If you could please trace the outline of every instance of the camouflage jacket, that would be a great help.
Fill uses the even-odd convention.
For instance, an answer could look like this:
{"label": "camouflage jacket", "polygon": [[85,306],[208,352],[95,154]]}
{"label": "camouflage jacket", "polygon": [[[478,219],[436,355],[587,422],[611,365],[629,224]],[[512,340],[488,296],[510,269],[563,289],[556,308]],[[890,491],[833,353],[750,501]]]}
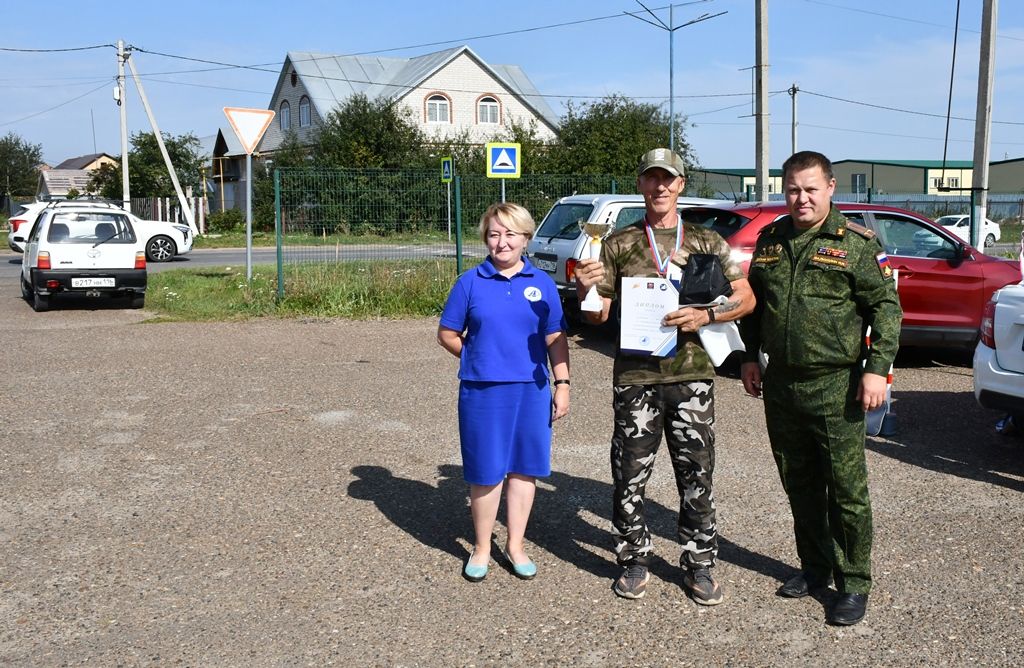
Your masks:
{"label": "camouflage jacket", "polygon": [[[740,328],[746,348],[745,361],[755,361],[759,347],[769,356],[769,363],[802,375],[813,375],[866,361],[865,371],[886,376],[897,352],[902,313],[888,258],[873,231],[848,221],[834,206],[820,228],[794,243],[792,219],[788,215],[761,231],[750,266],[749,280],[757,301],[755,312],[741,321]],[[865,345],[865,331],[869,324],[872,330],[870,350]]]}
{"label": "camouflage jacket", "polygon": [[[659,384],[711,379],[715,377],[714,367],[696,334],[688,333],[678,335],[676,355],[672,357],[636,356],[617,353],[613,367],[613,384],[617,386]],[[616,300],[621,292],[621,282],[624,277],[654,277],[659,276],[652,257],[643,221],[616,231],[603,244],[601,257],[606,271],[604,279],[597,287],[599,295]],[[683,267],[691,253],[718,255],[727,281],[734,281],[743,278],[742,270],[731,256],[731,249],[720,235],[707,228],[684,224],[682,245],[671,261]],[[655,239],[662,259],[672,253],[676,239],[676,227],[654,229]]]}

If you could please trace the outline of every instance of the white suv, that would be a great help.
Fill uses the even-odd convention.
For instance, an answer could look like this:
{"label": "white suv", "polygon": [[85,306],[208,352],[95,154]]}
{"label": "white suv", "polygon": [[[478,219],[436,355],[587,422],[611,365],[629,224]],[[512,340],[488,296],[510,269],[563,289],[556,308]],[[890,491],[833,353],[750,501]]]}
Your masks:
{"label": "white suv", "polygon": [[55,294],[75,294],[93,297],[124,295],[130,297],[132,308],[143,308],[147,279],[145,250],[133,226],[130,214],[116,208],[101,208],[90,205],[76,207],[64,205],[59,207],[47,207],[39,214],[25,243],[20,279],[22,295],[38,311],[48,310]]}
{"label": "white suv", "polygon": [[151,262],[167,262],[179,255],[187,254],[192,250],[194,238],[189,227],[182,224],[141,219],[124,211],[119,205],[107,201],[82,199],[83,200],[62,200],[50,202],[36,202],[22,206],[26,209],[11,220],[11,230],[9,234],[9,245],[15,252],[23,252],[25,238],[29,236],[33,222],[45,208],[92,207],[101,210],[116,210],[128,215],[137,235],[144,244],[147,260]]}
{"label": "white suv", "polygon": [[[934,222],[953,233],[968,243],[972,243],[969,237],[970,231],[970,216],[966,214],[955,214],[938,217]],[[991,247],[1001,238],[1001,229],[998,224],[987,218],[983,222],[979,236],[979,247]]]}
{"label": "white suv", "polygon": [[[576,265],[588,245],[588,240],[579,227],[579,222],[613,222],[616,230],[641,221],[645,214],[643,195],[593,194],[565,196],[554,204],[539,225],[527,248],[531,264],[549,274],[554,279],[565,306],[574,315],[578,310],[573,273]],[[720,200],[686,197],[679,197],[678,202],[679,209],[692,206],[711,206],[723,204]]]}
{"label": "white suv", "polygon": [[995,292],[983,311],[980,333],[980,340],[976,348],[973,362],[974,376],[974,393],[980,405],[987,408],[1003,410],[1011,414],[1018,429],[1024,429],[1024,284],[1007,285]]}

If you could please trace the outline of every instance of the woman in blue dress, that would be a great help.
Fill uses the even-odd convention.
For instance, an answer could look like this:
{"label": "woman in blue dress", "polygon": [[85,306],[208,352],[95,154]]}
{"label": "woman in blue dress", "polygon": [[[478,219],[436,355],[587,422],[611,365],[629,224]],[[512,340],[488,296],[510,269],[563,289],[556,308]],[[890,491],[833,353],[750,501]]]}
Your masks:
{"label": "woman in blue dress", "polygon": [[[492,536],[503,488],[506,496],[507,542],[503,555],[518,578],[531,579],[537,568],[524,551],[524,536],[535,494],[536,478],[550,475],[551,425],[568,412],[570,402],[568,345],[560,299],[554,281],[522,256],[536,226],[528,211],[515,203],[492,204],[481,218],[480,233],[490,255],[479,266],[463,273],[453,286],[440,319],[437,340],[447,350],[460,359],[458,413],[464,477],[470,486],[470,504],[475,536],[474,547],[462,571],[467,580],[479,582],[488,574]],[[548,378],[554,377],[553,394]]]}

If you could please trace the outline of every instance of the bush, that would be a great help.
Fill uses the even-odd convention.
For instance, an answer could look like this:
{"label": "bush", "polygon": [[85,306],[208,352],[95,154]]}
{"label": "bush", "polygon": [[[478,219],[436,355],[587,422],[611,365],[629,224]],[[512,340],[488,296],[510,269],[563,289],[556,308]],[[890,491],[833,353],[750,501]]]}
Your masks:
{"label": "bush", "polygon": [[222,212],[216,212],[209,215],[207,219],[207,227],[209,232],[229,232],[241,228],[245,222],[245,217],[243,211],[236,209],[228,209]]}

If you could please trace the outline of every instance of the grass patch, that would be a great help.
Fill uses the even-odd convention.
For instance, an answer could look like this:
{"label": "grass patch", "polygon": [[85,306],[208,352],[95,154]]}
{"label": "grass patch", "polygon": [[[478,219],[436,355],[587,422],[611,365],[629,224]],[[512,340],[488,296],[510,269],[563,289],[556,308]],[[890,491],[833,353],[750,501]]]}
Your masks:
{"label": "grass patch", "polygon": [[278,303],[276,266],[272,265],[255,265],[251,283],[246,282],[244,267],[235,267],[176,270],[149,274],[146,307],[159,313],[159,320],[234,320],[265,316],[284,317],[341,317],[357,319],[425,317],[439,315],[456,275],[455,260],[406,260],[305,264],[285,267],[286,296]]}

